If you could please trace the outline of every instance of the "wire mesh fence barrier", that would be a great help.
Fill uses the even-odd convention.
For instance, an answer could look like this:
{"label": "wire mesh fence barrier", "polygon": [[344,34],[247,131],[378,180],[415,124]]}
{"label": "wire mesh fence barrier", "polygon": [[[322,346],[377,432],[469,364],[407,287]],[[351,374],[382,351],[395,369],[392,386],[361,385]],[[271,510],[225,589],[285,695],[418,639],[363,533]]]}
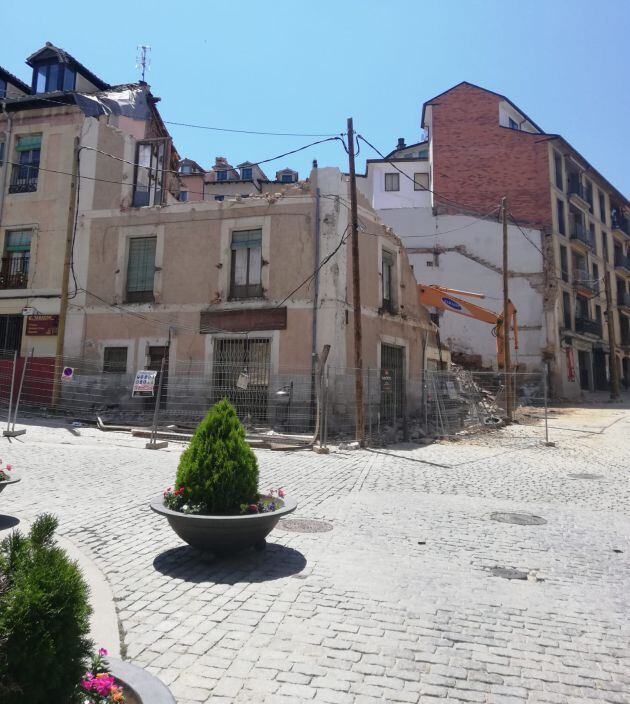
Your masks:
{"label": "wire mesh fence barrier", "polygon": [[[54,358],[0,358],[0,415],[7,419],[10,405],[14,413],[19,396],[18,417],[56,415],[91,421],[99,417],[106,423],[151,426],[156,409],[159,426],[172,425],[186,430],[194,428],[216,401],[228,397],[250,435],[293,437],[309,443],[317,435],[332,442],[356,439],[355,370],[330,366],[323,369],[275,369],[266,350],[255,345],[246,350],[220,349],[212,360],[198,361],[158,359],[147,365],[149,387],[136,387],[136,373],[129,373],[113,362],[106,365],[88,358],[66,358],[56,366]],[[537,423],[545,413],[545,386],[543,373],[505,375],[462,371],[427,371],[419,377],[407,378],[401,368],[363,369],[365,436],[368,444],[388,444],[399,441],[415,441],[428,436],[450,437],[493,429],[502,424],[510,406],[514,418],[520,422]]]}

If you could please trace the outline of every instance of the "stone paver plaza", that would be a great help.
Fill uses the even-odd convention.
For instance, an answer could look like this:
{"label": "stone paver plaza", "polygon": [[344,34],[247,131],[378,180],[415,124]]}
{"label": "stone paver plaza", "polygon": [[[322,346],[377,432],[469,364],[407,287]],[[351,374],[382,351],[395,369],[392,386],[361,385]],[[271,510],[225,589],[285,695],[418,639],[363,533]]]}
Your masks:
{"label": "stone paver plaza", "polygon": [[[163,519],[149,511],[149,500],[173,482],[181,446],[153,453],[144,449],[144,439],[92,429],[30,425],[26,436],[3,444],[2,459],[13,463],[24,479],[1,495],[1,512],[29,520],[46,510],[60,517],[60,532],[98,565],[111,585],[123,630],[127,656],[159,676],[170,687],[179,704],[198,702],[316,702],[369,704],[379,702],[630,702],[630,492],[629,488],[630,412],[611,407],[559,415],[551,424],[556,447],[544,447],[539,428],[513,427],[484,438],[413,448],[330,453],[258,451],[263,488],[283,486],[300,502],[295,518],[321,519],[333,525],[329,532],[299,533],[279,525],[264,553],[251,552],[220,561],[202,557],[180,542]],[[527,512],[543,518],[547,523],[520,525],[492,520],[493,512]],[[496,567],[520,570],[528,579],[507,579],[494,573]],[[571,477],[583,473],[599,476],[588,478]]]}

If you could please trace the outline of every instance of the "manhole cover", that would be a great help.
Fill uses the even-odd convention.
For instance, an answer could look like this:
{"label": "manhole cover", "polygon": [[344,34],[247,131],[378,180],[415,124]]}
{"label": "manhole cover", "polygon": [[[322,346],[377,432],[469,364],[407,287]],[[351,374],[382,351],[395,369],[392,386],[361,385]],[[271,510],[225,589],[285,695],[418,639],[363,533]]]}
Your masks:
{"label": "manhole cover", "polygon": [[286,530],[303,533],[319,533],[331,531],[333,529],[333,525],[325,521],[306,519],[283,519],[280,523],[281,527]]}
{"label": "manhole cover", "polygon": [[491,569],[492,575],[506,579],[513,580],[528,580],[528,573],[523,571],[512,568],[495,567]]}
{"label": "manhole cover", "polygon": [[602,475],[591,473],[576,473],[572,474],[568,474],[569,478],[574,479],[598,479],[602,477]]}
{"label": "manhole cover", "polygon": [[505,512],[507,513],[496,512],[491,514],[491,519],[499,522],[523,525],[540,525],[548,523],[544,518],[531,514],[525,513]]}

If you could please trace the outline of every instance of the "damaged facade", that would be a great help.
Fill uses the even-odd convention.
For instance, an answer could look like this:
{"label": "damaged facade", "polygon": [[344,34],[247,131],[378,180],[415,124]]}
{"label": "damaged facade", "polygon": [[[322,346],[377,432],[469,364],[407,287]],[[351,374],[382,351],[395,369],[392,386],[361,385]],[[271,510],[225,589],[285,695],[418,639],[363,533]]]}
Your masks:
{"label": "damaged facade", "polygon": [[[76,360],[76,384],[63,384],[62,398],[71,402],[77,390],[121,409],[144,407],[146,399],[131,398],[131,381],[137,369],[158,368],[164,359],[170,377],[163,396],[166,406],[178,391],[176,379],[183,367],[199,370],[186,397],[188,405],[203,410],[217,395],[233,389],[240,373],[259,364],[264,371],[249,376],[262,406],[288,373],[298,373],[309,382],[295,391],[307,405],[313,402],[312,376],[317,355],[329,344],[330,401],[333,417],[353,415],[353,387],[346,378],[353,363],[351,263],[347,252],[349,181],[337,168],[314,169],[307,180],[299,182],[297,171],[281,169],[272,182],[256,164],[246,162],[235,167],[220,157],[209,172],[190,159],[180,160],[156,107],[157,100],[145,83],[110,86],[64,51],[49,44],[27,60],[33,71],[32,86],[19,85],[2,100],[3,191],[0,236],[10,271],[1,278],[0,345],[7,357],[16,351],[22,360],[32,348],[36,359],[53,358],[58,347],[57,330],[65,251],[71,260],[69,302],[63,348],[64,359]],[[423,369],[440,355],[428,311],[418,303],[415,280],[401,241],[382,225],[367,201],[360,200],[360,243],[364,365],[372,370],[394,369],[407,414],[418,404],[404,380],[420,377]],[[76,195],[77,213],[72,219],[70,204]],[[72,168],[79,170],[73,191]]]}
{"label": "damaged facade", "polygon": [[[519,350],[512,356],[520,371],[534,371],[548,361],[552,390],[557,397],[575,398],[584,392],[609,388],[609,354],[613,354],[623,382],[630,384],[629,202],[561,136],[544,132],[506,97],[464,82],[424,103],[422,125],[428,138],[408,147],[402,139],[386,159],[368,161],[366,175],[357,183],[385,223],[392,226],[405,242],[418,282],[486,294],[485,306],[496,311],[502,310],[502,259],[499,205],[505,195],[511,216],[508,237],[509,245],[510,297],[518,310]],[[487,324],[447,312],[439,315],[441,336],[452,348],[453,358],[474,367],[496,368],[495,341]],[[605,276],[610,283],[617,349],[611,352],[606,315]]]}

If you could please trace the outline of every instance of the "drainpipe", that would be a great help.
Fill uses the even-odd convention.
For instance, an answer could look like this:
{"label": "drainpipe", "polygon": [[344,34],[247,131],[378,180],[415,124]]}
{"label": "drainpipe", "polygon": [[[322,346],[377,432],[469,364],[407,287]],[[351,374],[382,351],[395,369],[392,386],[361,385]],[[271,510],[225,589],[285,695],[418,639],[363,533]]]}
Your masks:
{"label": "drainpipe", "polygon": [[7,118],[7,128],[5,131],[5,140],[4,144],[5,148],[3,163],[0,173],[0,225],[2,223],[7,174],[9,167],[8,161],[9,157],[10,142],[12,130],[12,115],[6,111],[6,104],[4,100],[2,103],[2,112]]}
{"label": "drainpipe", "polygon": [[[318,361],[317,348],[317,325],[319,282],[320,248],[320,190],[318,186],[317,169],[317,161],[313,160],[312,180],[315,187],[315,195],[314,266],[314,285],[312,315],[312,335],[311,366],[311,403],[312,413],[315,417],[315,421],[316,425],[318,420],[317,413],[317,398],[318,390],[316,386],[317,382]],[[315,435],[315,438],[319,428],[316,426]]]}

